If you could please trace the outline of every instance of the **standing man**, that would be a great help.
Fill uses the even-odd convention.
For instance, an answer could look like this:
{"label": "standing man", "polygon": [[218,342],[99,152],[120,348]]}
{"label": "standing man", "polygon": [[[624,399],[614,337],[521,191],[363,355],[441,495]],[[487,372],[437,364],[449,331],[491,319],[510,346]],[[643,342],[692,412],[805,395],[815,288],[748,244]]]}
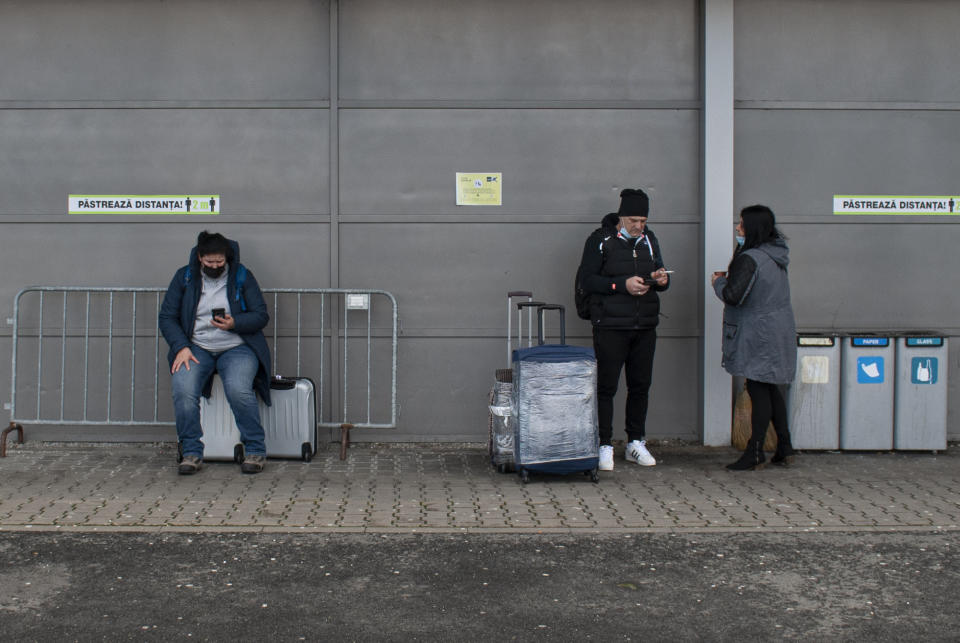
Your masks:
{"label": "standing man", "polygon": [[598,411],[600,446],[600,470],[610,471],[614,468],[612,440],[613,400],[617,390],[621,371],[625,364],[627,385],[626,414],[627,444],[624,459],[645,466],[653,466],[657,462],[645,446],[645,426],[660,308],[658,292],[669,288],[669,276],[665,270],[657,238],[646,225],[649,212],[649,197],[641,189],[623,189],[619,211],[604,216],[601,227],[586,240],[581,263],[581,288],[590,296],[590,318],[593,325],[594,346],[598,367]]}
{"label": "standing man", "polygon": [[188,265],[179,269],[171,281],[159,313],[159,327],[170,348],[168,355],[172,376],[172,387],[177,431],[183,457],[179,467],[179,474],[194,474],[201,468],[204,448],[200,418],[199,397],[210,395],[213,373],[219,373],[244,446],[245,458],[240,469],[245,473],[259,473],[263,469],[266,452],[256,393],[269,405],[269,349],[262,331],[269,319],[266,305],[256,279],[239,261],[239,245],[221,234],[204,231],[199,234],[197,244],[191,251]]}

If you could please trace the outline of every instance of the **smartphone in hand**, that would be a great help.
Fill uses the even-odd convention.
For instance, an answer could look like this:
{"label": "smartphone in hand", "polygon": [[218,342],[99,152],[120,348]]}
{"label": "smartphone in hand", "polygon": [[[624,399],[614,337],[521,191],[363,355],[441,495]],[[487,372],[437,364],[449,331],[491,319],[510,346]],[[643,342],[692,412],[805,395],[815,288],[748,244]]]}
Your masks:
{"label": "smartphone in hand", "polygon": [[220,317],[221,318],[225,316],[226,312],[224,308],[214,308],[212,311],[212,318],[216,318]]}

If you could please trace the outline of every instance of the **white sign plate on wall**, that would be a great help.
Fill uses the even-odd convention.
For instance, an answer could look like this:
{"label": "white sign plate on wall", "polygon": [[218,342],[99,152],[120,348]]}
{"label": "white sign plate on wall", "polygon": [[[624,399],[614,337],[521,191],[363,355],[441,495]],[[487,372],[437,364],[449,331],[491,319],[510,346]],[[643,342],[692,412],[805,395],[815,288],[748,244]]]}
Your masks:
{"label": "white sign plate on wall", "polygon": [[180,194],[178,195],[68,195],[68,214],[120,214],[143,215],[166,214],[204,215],[216,215],[220,213],[220,195],[190,195]]}
{"label": "white sign plate on wall", "polygon": [[833,215],[960,215],[960,196],[914,196],[892,195],[833,195]]}

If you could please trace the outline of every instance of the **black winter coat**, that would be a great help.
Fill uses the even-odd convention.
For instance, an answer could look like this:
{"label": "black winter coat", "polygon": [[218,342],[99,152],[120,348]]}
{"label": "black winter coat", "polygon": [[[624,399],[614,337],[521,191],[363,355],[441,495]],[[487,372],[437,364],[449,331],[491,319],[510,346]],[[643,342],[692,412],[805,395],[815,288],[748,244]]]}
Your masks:
{"label": "black winter coat", "polygon": [[590,294],[591,321],[596,327],[615,329],[649,329],[658,326],[660,305],[658,292],[666,290],[670,284],[660,287],[654,283],[648,292],[638,297],[627,293],[626,280],[633,276],[641,276],[645,282],[650,282],[650,273],[664,266],[659,244],[655,234],[649,227],[645,227],[644,236],[639,240],[628,240],[618,236],[619,215],[612,213],[604,217],[601,227],[589,236],[585,243],[581,263],[583,269],[581,286]]}

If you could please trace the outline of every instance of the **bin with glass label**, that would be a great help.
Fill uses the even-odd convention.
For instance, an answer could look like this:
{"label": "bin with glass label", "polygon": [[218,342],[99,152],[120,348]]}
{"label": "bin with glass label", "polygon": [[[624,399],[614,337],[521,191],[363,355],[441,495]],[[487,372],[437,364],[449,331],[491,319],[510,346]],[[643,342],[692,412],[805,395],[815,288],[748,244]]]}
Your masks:
{"label": "bin with glass label", "polygon": [[840,412],[840,448],[847,450],[889,450],[893,448],[894,392],[896,375],[894,347],[890,337],[871,334],[861,334],[844,338],[842,350]]}
{"label": "bin with glass label", "polygon": [[839,448],[840,396],[840,345],[837,337],[823,334],[804,333],[797,336],[797,365],[796,376],[788,391],[788,412],[792,446],[796,449],[821,450],[834,450]]}
{"label": "bin with glass label", "polygon": [[948,346],[946,337],[925,334],[909,334],[896,338],[897,373],[895,399],[894,448],[900,450],[946,450],[947,432],[947,394]]}

